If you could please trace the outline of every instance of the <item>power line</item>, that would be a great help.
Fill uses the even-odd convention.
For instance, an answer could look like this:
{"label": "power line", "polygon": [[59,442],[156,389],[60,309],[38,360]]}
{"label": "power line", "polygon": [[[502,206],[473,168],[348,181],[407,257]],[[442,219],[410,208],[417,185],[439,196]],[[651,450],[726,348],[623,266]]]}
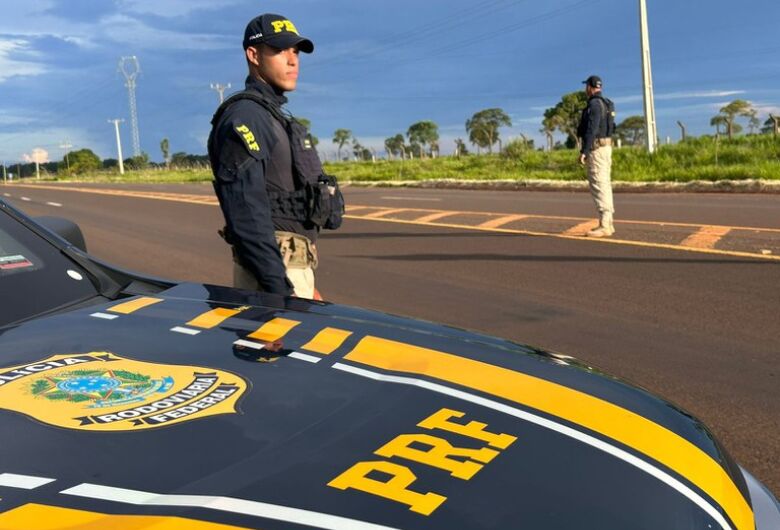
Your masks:
{"label": "power line", "polygon": [[430,41],[434,37],[440,34],[449,34],[456,28],[466,25],[477,25],[478,21],[497,12],[527,1],[528,0],[489,0],[473,6],[459,10],[434,22],[427,22],[403,32],[395,34],[381,41],[379,45],[364,50],[358,54],[351,54],[346,57],[335,57],[331,59],[312,63],[308,68],[313,69],[334,64],[348,62],[353,64],[360,61],[374,61],[378,54],[404,46],[416,45],[417,43]]}

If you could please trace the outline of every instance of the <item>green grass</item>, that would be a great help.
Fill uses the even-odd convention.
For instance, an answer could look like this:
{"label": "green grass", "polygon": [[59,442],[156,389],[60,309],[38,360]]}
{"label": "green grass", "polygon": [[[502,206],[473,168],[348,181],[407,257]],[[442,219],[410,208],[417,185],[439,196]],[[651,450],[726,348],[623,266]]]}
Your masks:
{"label": "green grass", "polygon": [[[641,182],[656,181],[686,182],[697,180],[711,181],[757,179],[780,180],[780,140],[769,136],[757,136],[717,142],[711,138],[693,139],[677,145],[662,146],[654,156],[639,148],[627,147],[614,150],[613,180]],[[346,180],[361,181],[394,181],[440,179],[499,180],[583,180],[584,170],[578,163],[578,153],[572,150],[563,150],[546,153],[528,150],[515,156],[497,155],[469,156],[458,159],[450,157],[422,160],[334,163],[326,164],[326,170]]]}
{"label": "green grass", "polygon": [[[757,179],[768,180],[780,180],[780,139],[769,135],[739,137],[731,141],[706,137],[691,139],[683,143],[661,147],[657,153],[651,156],[642,149],[630,147],[614,150],[613,180],[635,182],[677,182]],[[421,160],[325,163],[325,172],[338,176],[342,182],[414,181],[442,179],[483,180],[549,180],[576,181],[584,179],[584,170],[578,163],[578,154],[572,150],[562,150],[546,153],[538,151],[510,149],[515,155],[472,155],[459,158],[449,157]],[[163,183],[204,182],[212,179],[210,169],[185,169],[129,171],[122,177],[115,170],[71,177],[50,177],[50,179],[86,182]]]}

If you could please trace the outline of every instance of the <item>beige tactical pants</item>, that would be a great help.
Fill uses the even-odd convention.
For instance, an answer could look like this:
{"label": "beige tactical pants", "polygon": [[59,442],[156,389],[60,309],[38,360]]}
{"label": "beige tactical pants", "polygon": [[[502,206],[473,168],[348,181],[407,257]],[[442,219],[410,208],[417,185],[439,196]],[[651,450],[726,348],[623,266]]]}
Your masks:
{"label": "beige tactical pants", "polygon": [[[308,238],[294,233],[277,231],[275,235],[285,265],[287,277],[293,285],[295,297],[313,299],[315,291],[315,279],[314,272],[318,264],[318,257],[316,247]],[[244,289],[262,291],[262,288],[253,274],[234,259],[234,287]]]}
{"label": "beige tactical pants", "polygon": [[590,154],[587,159],[587,176],[591,194],[599,212],[605,212],[614,213],[614,207],[611,181],[612,149],[612,145],[606,145],[595,148]]}

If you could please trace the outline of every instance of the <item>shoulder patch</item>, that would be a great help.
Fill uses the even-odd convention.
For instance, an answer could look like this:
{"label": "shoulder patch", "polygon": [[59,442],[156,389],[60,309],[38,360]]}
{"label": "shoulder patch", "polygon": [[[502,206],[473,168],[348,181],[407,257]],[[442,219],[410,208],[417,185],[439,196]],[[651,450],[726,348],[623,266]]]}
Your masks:
{"label": "shoulder patch", "polygon": [[255,152],[260,152],[260,146],[255,135],[247,125],[243,124],[238,124],[235,128],[236,131],[242,139],[249,150]]}

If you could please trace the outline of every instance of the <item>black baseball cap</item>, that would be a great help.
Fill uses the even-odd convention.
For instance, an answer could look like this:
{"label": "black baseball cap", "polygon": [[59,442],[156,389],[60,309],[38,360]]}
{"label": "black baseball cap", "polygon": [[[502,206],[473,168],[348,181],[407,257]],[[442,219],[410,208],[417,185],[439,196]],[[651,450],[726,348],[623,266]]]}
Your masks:
{"label": "black baseball cap", "polygon": [[597,76],[593,75],[581,83],[585,84],[590,87],[593,88],[602,88],[603,83],[601,78]]}
{"label": "black baseball cap", "polygon": [[275,14],[263,14],[251,20],[246,27],[243,43],[244,49],[260,44],[266,44],[278,49],[286,49],[294,47],[305,53],[312,53],[314,49],[312,41],[300,36],[294,24],[288,18]]}

